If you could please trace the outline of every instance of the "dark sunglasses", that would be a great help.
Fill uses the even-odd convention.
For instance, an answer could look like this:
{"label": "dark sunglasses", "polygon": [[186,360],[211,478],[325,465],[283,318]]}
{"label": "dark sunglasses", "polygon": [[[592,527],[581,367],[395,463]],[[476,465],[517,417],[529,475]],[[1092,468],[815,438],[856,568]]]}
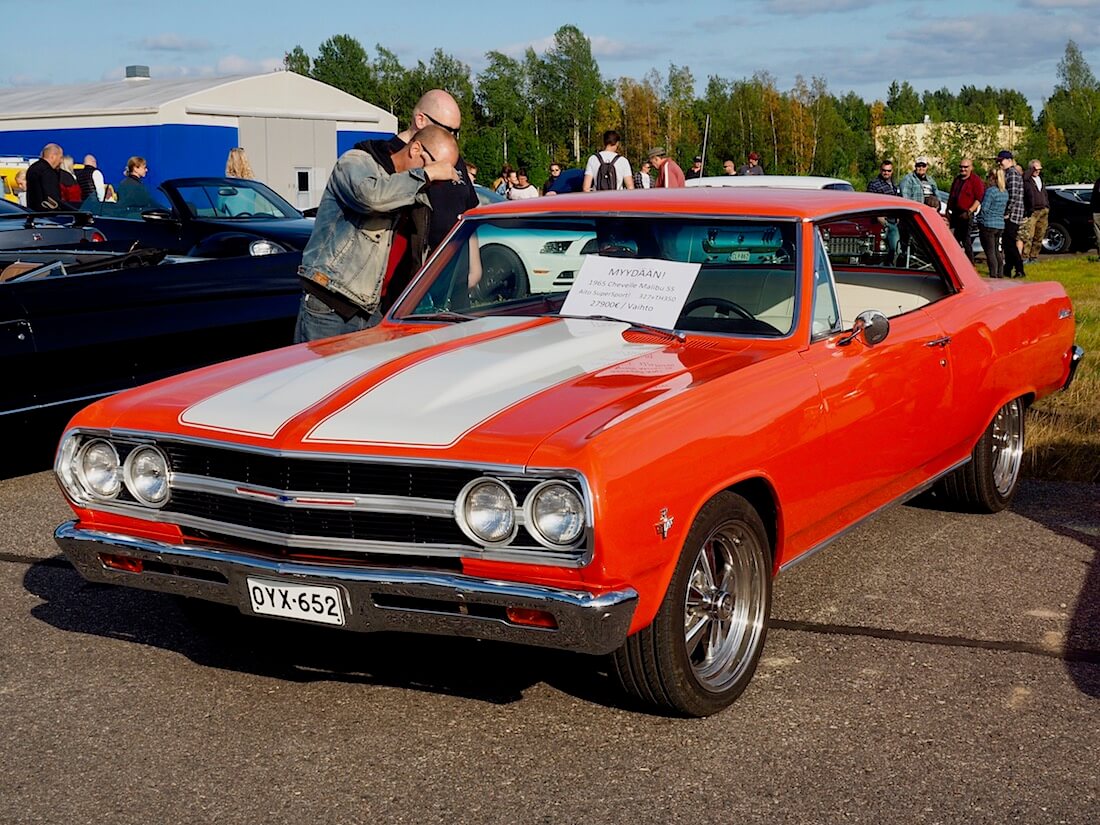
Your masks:
{"label": "dark sunglasses", "polygon": [[428,155],[427,156],[432,163],[436,162],[435,158],[431,152],[423,142],[420,142],[422,154]]}
{"label": "dark sunglasses", "polygon": [[459,133],[461,128],[454,128],[439,121],[426,112],[421,113],[432,123],[446,130],[456,137]]}

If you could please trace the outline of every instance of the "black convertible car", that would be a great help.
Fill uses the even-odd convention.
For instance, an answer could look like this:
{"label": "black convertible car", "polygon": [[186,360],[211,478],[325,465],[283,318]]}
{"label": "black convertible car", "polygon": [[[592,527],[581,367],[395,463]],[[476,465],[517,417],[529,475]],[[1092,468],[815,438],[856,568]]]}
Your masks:
{"label": "black convertible car", "polygon": [[0,396],[0,422],[13,415],[37,413],[72,402],[85,401],[207,364],[290,344],[301,292],[296,273],[301,254],[293,253],[227,260],[195,259],[168,255],[164,250],[142,249],[126,252],[38,251],[0,252],[0,362],[6,389]]}
{"label": "black convertible car", "polygon": [[172,178],[160,184],[159,191],[149,193],[150,202],[141,206],[128,206],[89,198],[80,207],[94,215],[94,224],[108,236],[113,249],[126,249],[134,245],[165,250],[171,253],[202,257],[258,256],[289,251],[301,251],[308,240],[314,223],[266,185],[254,180],[219,177]]}

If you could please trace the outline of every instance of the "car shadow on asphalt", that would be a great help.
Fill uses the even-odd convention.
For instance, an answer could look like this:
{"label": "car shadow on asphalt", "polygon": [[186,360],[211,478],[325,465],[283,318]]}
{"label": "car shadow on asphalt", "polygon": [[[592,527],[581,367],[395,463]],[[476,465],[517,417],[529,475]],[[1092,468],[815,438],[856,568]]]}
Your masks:
{"label": "car shadow on asphalt", "polygon": [[1100,666],[1095,659],[1100,650],[1100,504],[1096,495],[1097,485],[1080,483],[1028,482],[1024,481],[1025,495],[1018,496],[1012,506],[1013,511],[1042,525],[1054,533],[1071,539],[1091,549],[1092,553],[1081,589],[1072,607],[1064,641],[1066,670],[1081,692],[1100,699]]}
{"label": "car shadow on asphalt", "polygon": [[526,691],[542,683],[581,700],[612,708],[639,710],[620,693],[607,668],[607,658],[489,641],[395,633],[356,633],[298,623],[245,616],[232,607],[192,602],[158,593],[86,582],[62,556],[56,556],[31,565],[24,577],[24,589],[44,600],[30,611],[35,618],[65,632],[87,634],[176,652],[203,666],[302,683],[328,681],[374,685],[423,691],[501,705],[521,701]]}

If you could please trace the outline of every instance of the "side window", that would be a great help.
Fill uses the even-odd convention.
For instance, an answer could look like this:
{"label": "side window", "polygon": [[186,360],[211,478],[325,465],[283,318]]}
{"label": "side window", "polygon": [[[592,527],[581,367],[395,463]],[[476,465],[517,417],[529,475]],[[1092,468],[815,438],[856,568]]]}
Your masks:
{"label": "side window", "polygon": [[954,293],[955,289],[925,227],[914,219],[910,212],[863,213],[822,221],[818,226],[827,257],[832,266],[842,327],[847,329],[860,312],[872,309],[879,310],[889,317],[895,317],[943,299]]}
{"label": "side window", "polygon": [[834,287],[832,270],[821,233],[819,230],[815,235],[814,268],[814,288],[812,326],[812,338],[816,340],[843,329],[838,301]]}

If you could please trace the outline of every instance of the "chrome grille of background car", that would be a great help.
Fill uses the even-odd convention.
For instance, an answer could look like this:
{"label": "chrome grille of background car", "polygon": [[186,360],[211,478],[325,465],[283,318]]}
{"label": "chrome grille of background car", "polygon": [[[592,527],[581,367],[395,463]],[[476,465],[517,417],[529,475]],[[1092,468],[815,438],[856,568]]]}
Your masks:
{"label": "chrome grille of background car", "polygon": [[827,239],[827,248],[830,255],[841,256],[858,256],[868,252],[874,247],[871,237],[866,235],[844,236],[833,235]]}

